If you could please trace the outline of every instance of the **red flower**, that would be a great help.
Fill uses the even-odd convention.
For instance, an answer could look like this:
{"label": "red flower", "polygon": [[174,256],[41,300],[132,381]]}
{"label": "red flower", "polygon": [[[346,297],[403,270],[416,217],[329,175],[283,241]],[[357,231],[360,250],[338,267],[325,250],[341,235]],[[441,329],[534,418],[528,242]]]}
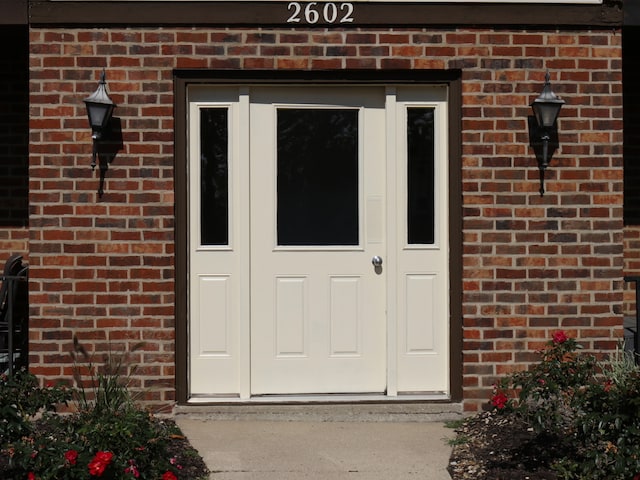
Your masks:
{"label": "red flower", "polygon": [[78,453],[76,450],[70,450],[66,452],[65,452],[64,456],[67,462],[72,466],[76,464]]}
{"label": "red flower", "polygon": [[162,476],[161,480],[177,480],[177,478],[172,472],[168,471],[162,475]]}
{"label": "red flower", "polygon": [[502,392],[498,392],[492,396],[491,400],[491,404],[495,407],[499,409],[503,409],[506,405],[508,401],[508,397]]}
{"label": "red flower", "polygon": [[27,478],[27,480],[36,480],[35,474],[33,472],[29,472]]}
{"label": "red flower", "polygon": [[101,451],[97,452],[93,459],[88,466],[90,475],[95,476],[101,476],[111,461],[113,455],[111,452]]}
{"label": "red flower", "polygon": [[561,344],[566,342],[569,338],[564,331],[561,330],[554,333],[552,339],[553,337],[553,343],[557,344]]}

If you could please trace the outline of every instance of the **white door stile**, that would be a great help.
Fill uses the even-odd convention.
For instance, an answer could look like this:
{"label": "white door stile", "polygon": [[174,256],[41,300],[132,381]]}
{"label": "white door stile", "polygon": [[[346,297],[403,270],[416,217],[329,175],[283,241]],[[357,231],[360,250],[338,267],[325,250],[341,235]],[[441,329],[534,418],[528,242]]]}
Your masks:
{"label": "white door stile", "polygon": [[[240,260],[240,301],[239,338],[241,339],[239,347],[239,398],[245,400],[251,398],[251,352],[249,339],[251,335],[251,299],[250,282],[251,270],[250,247],[251,193],[249,188],[239,188],[238,201],[242,208],[243,215],[238,223],[240,232],[239,248],[243,253]],[[237,124],[238,154],[240,167],[238,168],[239,182],[242,186],[249,185],[250,179],[250,108],[250,92],[248,87],[239,87],[239,94]]]}
{"label": "white door stile", "polygon": [[397,252],[398,246],[396,236],[388,233],[398,231],[398,218],[394,213],[397,209],[397,167],[396,163],[397,143],[397,129],[396,125],[397,111],[397,88],[389,85],[385,90],[385,114],[386,158],[386,208],[387,238],[386,268],[387,326],[387,396],[394,397],[398,396],[397,383],[397,356],[398,352],[397,343],[398,320],[397,315]]}

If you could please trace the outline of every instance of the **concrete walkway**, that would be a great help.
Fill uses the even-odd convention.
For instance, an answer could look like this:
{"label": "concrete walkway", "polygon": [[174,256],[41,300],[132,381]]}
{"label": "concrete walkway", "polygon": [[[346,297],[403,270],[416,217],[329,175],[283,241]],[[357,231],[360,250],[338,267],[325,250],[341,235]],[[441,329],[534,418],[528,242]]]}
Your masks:
{"label": "concrete walkway", "polygon": [[199,451],[212,473],[211,478],[217,480],[288,480],[308,479],[317,480],[387,480],[402,479],[451,480],[446,470],[451,450],[446,439],[454,437],[454,432],[441,422],[403,422],[307,421],[223,420],[204,417],[177,415],[176,421],[193,446]]}

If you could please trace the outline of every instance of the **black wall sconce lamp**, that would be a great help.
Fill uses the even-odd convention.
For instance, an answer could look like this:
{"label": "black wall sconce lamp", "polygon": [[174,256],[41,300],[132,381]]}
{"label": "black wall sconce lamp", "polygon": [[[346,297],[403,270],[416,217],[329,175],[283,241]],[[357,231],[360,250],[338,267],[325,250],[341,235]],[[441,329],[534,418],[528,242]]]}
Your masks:
{"label": "black wall sconce lamp", "polygon": [[105,71],[103,69],[98,87],[95,92],[84,100],[86,107],[89,121],[92,131],[93,147],[91,167],[95,169],[98,150],[98,143],[106,137],[113,111],[116,106],[110,98],[106,89]]}
{"label": "black wall sconce lamp", "polygon": [[540,174],[540,193],[541,197],[545,193],[544,186],[545,172],[553,155],[553,153],[558,146],[558,138],[557,119],[560,111],[565,102],[561,99],[552,91],[550,81],[550,75],[548,71],[545,76],[545,83],[542,92],[531,104],[534,114],[529,120],[530,140],[530,144],[534,150],[538,162],[538,166]]}

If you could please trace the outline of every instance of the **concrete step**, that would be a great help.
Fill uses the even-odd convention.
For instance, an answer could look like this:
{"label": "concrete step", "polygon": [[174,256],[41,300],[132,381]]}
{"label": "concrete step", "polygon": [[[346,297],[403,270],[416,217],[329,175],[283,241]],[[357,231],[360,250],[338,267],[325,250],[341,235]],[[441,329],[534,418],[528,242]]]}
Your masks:
{"label": "concrete step", "polygon": [[179,405],[174,408],[175,417],[185,416],[210,420],[242,420],[265,421],[364,422],[426,422],[443,421],[459,419],[463,417],[462,403],[438,402],[406,402],[366,403],[357,403],[263,404],[239,403],[231,405],[201,404]]}
{"label": "concrete step", "polygon": [[449,441],[456,434],[440,422],[421,423],[401,422],[364,422],[260,421],[239,421],[205,420],[179,415],[176,421],[193,446],[199,451],[212,473],[211,478],[217,480],[402,480],[410,479],[450,480],[447,467],[451,453]]}

